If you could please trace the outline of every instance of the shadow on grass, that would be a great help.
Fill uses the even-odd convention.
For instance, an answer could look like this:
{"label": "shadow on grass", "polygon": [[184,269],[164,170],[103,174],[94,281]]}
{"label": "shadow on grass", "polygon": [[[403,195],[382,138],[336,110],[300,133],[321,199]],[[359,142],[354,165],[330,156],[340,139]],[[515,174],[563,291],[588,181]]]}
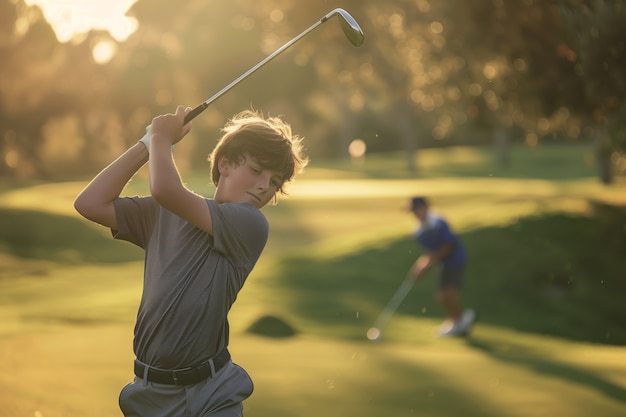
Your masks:
{"label": "shadow on grass", "polygon": [[[575,383],[585,388],[594,390],[607,397],[622,403],[626,403],[626,389],[611,382],[592,372],[580,368],[539,357],[528,356],[527,346],[519,346],[509,341],[500,340],[496,342],[485,340],[481,340],[473,337],[467,339],[468,346],[479,350],[487,354],[492,358],[502,362],[511,363],[515,365],[530,369],[537,373],[550,377],[561,379],[569,383]],[[524,353],[516,356],[515,352]]]}
{"label": "shadow on grass", "polygon": [[289,338],[297,335],[297,330],[283,319],[275,316],[266,315],[261,317],[249,326],[247,332],[270,338],[282,339],[283,338]]}
{"label": "shadow on grass", "polygon": [[37,211],[4,209],[0,209],[0,251],[15,256],[26,259],[37,259],[69,264],[92,263],[114,263],[141,260],[143,255],[141,250],[128,243],[122,243],[114,241],[109,232],[104,228],[91,225],[79,219]]}
{"label": "shadow on grass", "polygon": [[[294,372],[300,372],[294,382],[274,382],[276,388],[263,391],[264,400],[255,399],[254,415],[279,417],[293,416],[299,407],[309,407],[298,415],[335,415],[345,417],[387,417],[430,416],[498,417],[513,415],[502,411],[500,405],[493,403],[491,395],[483,396],[477,395],[466,387],[481,379],[482,375],[471,375],[461,366],[451,368],[436,360],[434,364],[418,358],[416,362],[412,361],[410,355],[403,357],[395,356],[395,348],[373,349],[355,354],[349,359],[352,353],[340,349],[308,352],[300,357],[300,361],[315,364],[315,371],[307,376],[306,365],[299,371],[302,365],[298,363]],[[295,408],[284,407],[286,392],[298,399]],[[297,383],[300,377],[307,379],[304,388]],[[316,389],[323,380],[328,388]],[[320,381],[309,386],[311,379]],[[419,357],[419,349],[414,354]]]}
{"label": "shadow on grass", "polygon": [[[481,323],[493,324],[524,332],[556,336],[572,340],[617,345],[626,344],[626,315],[622,295],[626,290],[626,264],[622,261],[626,249],[626,209],[597,204],[593,216],[553,214],[520,219],[517,223],[504,227],[491,227],[468,232],[462,236],[470,254],[466,285],[463,294],[464,304],[478,309]],[[304,256],[284,258],[276,277],[279,287],[289,290],[290,310],[307,321],[320,323],[319,331],[345,338],[362,340],[363,329],[357,328],[365,320],[373,323],[405,276],[406,272],[419,253],[415,244],[408,238],[321,262],[317,258]],[[431,272],[415,286],[398,309],[398,314],[420,317],[441,317],[441,309],[435,304],[433,291],[435,272]],[[357,312],[361,317],[360,322],[354,318]]]}
{"label": "shadow on grass", "polygon": [[[366,393],[357,402],[367,409],[360,415],[373,416],[396,416],[403,415],[442,416],[475,416],[488,417],[503,416],[502,412],[497,406],[489,404],[489,401],[451,383],[449,373],[439,373],[435,369],[416,365],[406,361],[390,357],[387,352],[380,355],[370,352],[368,363],[370,368],[368,373],[372,378],[362,378],[358,381],[353,381],[350,386],[352,391]],[[464,371],[459,369],[459,377],[464,376]]]}

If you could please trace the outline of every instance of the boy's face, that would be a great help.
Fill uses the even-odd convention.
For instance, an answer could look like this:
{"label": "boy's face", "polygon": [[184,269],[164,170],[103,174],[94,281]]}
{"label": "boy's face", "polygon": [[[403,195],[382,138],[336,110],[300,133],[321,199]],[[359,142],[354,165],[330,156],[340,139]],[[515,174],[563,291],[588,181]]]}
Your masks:
{"label": "boy's face", "polygon": [[232,202],[247,202],[260,209],[275,197],[276,193],[282,184],[282,178],[277,172],[263,168],[250,156],[246,155],[243,161],[238,164],[230,162],[224,158],[219,161],[220,177],[215,198],[219,203]]}
{"label": "boy's face", "polygon": [[428,209],[426,205],[420,205],[418,206],[413,208],[412,211],[416,218],[421,222],[425,221],[427,217],[428,211]]}

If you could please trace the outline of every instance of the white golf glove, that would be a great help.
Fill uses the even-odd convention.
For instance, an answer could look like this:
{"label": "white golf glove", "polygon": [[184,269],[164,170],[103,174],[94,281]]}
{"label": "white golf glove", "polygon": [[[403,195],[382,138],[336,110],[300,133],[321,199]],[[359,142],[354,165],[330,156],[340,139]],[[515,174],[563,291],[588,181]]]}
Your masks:
{"label": "white golf glove", "polygon": [[[146,128],[146,134],[138,141],[142,143],[143,143],[148,151],[149,153],[150,149],[150,133],[151,125],[148,125]],[[174,151],[175,145],[172,145],[171,150]]]}
{"label": "white golf glove", "polygon": [[144,144],[148,151],[150,150],[150,131],[151,125],[148,125],[146,128],[146,134],[138,141],[141,142]]}

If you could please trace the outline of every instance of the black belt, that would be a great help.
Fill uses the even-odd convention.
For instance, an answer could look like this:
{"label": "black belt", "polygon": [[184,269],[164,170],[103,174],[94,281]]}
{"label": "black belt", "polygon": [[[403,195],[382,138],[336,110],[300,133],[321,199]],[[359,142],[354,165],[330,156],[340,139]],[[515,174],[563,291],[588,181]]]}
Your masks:
{"label": "black belt", "polygon": [[[204,362],[197,366],[174,370],[166,370],[148,366],[137,360],[134,363],[134,372],[137,377],[141,378],[145,378],[149,381],[157,383],[173,385],[192,385],[213,376],[229,362],[231,358],[230,354],[226,348],[214,357]],[[146,375],[146,367],[148,368]]]}

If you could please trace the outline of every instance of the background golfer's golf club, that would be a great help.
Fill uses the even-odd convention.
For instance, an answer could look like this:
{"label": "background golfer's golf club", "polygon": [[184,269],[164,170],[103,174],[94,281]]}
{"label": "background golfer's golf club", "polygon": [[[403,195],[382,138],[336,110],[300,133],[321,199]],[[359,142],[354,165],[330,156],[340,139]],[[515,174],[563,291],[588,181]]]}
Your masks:
{"label": "background golfer's golf club", "polygon": [[413,286],[416,280],[408,273],[404,280],[394,294],[372,327],[367,332],[367,338],[372,341],[377,341],[381,339],[382,335],[382,331],[384,327],[390,319]]}

